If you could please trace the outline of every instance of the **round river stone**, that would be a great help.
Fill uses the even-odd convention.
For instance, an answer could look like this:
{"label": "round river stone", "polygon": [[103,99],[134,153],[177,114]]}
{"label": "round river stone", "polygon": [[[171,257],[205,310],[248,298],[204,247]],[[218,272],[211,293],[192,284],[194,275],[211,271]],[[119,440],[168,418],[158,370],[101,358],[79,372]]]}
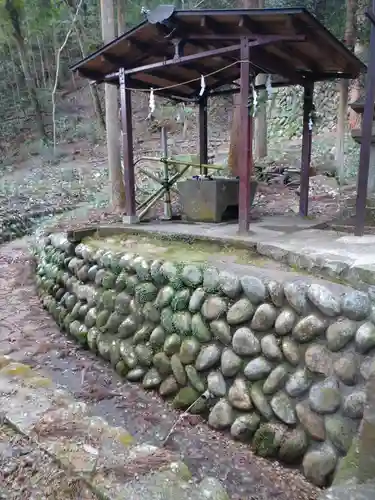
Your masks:
{"label": "round river stone", "polygon": [[300,360],[300,353],[298,344],[296,342],[289,338],[284,338],[281,345],[282,351],[286,359],[291,365],[296,366],[299,364]]}
{"label": "round river stone", "polygon": [[240,281],[238,277],[225,271],[222,271],[219,276],[219,282],[221,291],[231,299],[235,299],[241,294],[242,288]]}
{"label": "round river stone", "polygon": [[336,322],[332,324],[327,328],[326,335],[328,348],[332,351],[335,352],[340,350],[353,339],[357,328],[357,326],[355,322],[347,318],[339,318]]}
{"label": "round river stone", "polygon": [[243,327],[236,330],[233,336],[232,343],[233,349],[236,354],[243,356],[255,356],[261,352],[260,342],[254,334],[248,327]]}
{"label": "round river stone", "polygon": [[153,360],[153,364],[161,375],[169,375],[171,372],[171,365],[169,357],[163,352],[159,352],[154,355]]}
{"label": "round river stone", "polygon": [[226,313],[227,309],[227,303],[223,298],[215,296],[211,296],[206,299],[202,306],[201,312],[204,318],[210,321],[217,320]]}
{"label": "round river stone", "polygon": [[221,349],[217,345],[213,344],[211,345],[203,346],[196,360],[195,367],[198,371],[203,371],[208,369],[214,366],[219,360],[221,356]]}
{"label": "round river stone", "polygon": [[312,386],[309,393],[309,400],[311,408],[318,413],[323,414],[327,414],[334,413],[339,407],[341,403],[341,396],[338,384],[334,379],[330,378],[322,382],[317,383]]}
{"label": "round river stone", "polygon": [[248,389],[248,385],[244,379],[238,376],[234,381],[228,392],[228,399],[231,404],[235,408],[239,410],[250,410],[252,407],[252,405]]}
{"label": "round river stone", "polygon": [[312,411],[307,401],[297,404],[295,409],[298,419],[304,428],[313,439],[317,441],[325,441],[326,434],[325,431],[325,427],[323,418]]}
{"label": "round river stone", "polygon": [[325,443],[305,454],[303,461],[303,467],[304,475],[314,484],[318,486],[325,486],[331,474],[335,469],[337,462],[337,454],[333,447],[329,443]]}
{"label": "round river stone", "polygon": [[304,430],[300,428],[298,428],[287,432],[284,437],[280,447],[279,454],[280,459],[285,462],[290,464],[298,462],[304,454],[308,447],[309,442],[306,434]]}
{"label": "round river stone", "polygon": [[226,377],[230,377],[234,376],[238,373],[241,368],[242,364],[242,359],[235,353],[229,348],[225,348],[222,353],[221,358],[221,370],[222,374]]}
{"label": "round river stone", "polygon": [[245,376],[250,380],[253,381],[259,380],[267,377],[272,370],[273,366],[266,358],[262,357],[257,357],[251,361],[245,366],[244,371]]}
{"label": "round river stone", "polygon": [[153,389],[159,387],[160,384],[162,380],[161,377],[156,368],[151,368],[144,376],[142,384],[145,389]]}
{"label": "round river stone", "polygon": [[283,336],[289,334],[293,329],[297,321],[297,315],[293,309],[287,307],[282,310],[276,319],[275,324],[275,331],[278,335]]}
{"label": "round river stone", "polygon": [[325,346],[318,344],[314,344],[309,346],[305,353],[305,363],[308,369],[312,372],[320,375],[331,376],[333,372],[332,362],[333,364],[332,356],[329,350]]}
{"label": "round river stone", "polygon": [[340,358],[335,361],[334,366],[334,370],[337,376],[347,385],[351,386],[356,384],[359,368],[359,364],[356,355],[353,353],[346,353]]}
{"label": "round river stone", "polygon": [[175,378],[173,376],[169,376],[162,382],[159,388],[159,392],[161,396],[166,397],[174,394],[178,391],[179,387],[177,382]]}
{"label": "round river stone", "polygon": [[212,293],[216,293],[219,289],[219,273],[217,269],[215,268],[209,268],[204,270],[203,277],[203,287],[207,292]]}
{"label": "round river stone", "polygon": [[301,281],[295,281],[290,283],[286,283],[284,287],[284,292],[287,300],[290,305],[298,314],[303,315],[308,312],[308,307],[307,292],[308,286],[305,282]]}
{"label": "round river stone", "polygon": [[357,349],[360,353],[365,354],[370,350],[375,347],[375,325],[371,322],[366,322],[358,328],[355,336],[355,340]]}
{"label": "round river stone", "polygon": [[183,340],[181,345],[179,354],[179,358],[183,364],[189,364],[195,361],[201,348],[201,345],[196,338],[187,338]]}
{"label": "round river stone", "polygon": [[185,368],[188,379],[190,383],[199,393],[203,393],[205,389],[205,381],[197,372],[193,365],[187,365]]}
{"label": "round river stone", "polygon": [[270,297],[273,303],[276,307],[282,307],[284,302],[285,295],[284,294],[284,289],[282,284],[278,282],[273,280],[269,280],[267,283],[267,289]]}
{"label": "round river stone", "polygon": [[364,390],[359,390],[353,392],[344,398],[343,405],[343,411],[344,415],[353,419],[359,419],[363,417],[364,409],[366,401],[366,394]]}
{"label": "round river stone", "polygon": [[251,399],[254,405],[262,416],[267,420],[271,420],[274,418],[272,409],[267,399],[264,395],[262,391],[262,383],[254,383],[250,389],[250,393]]}
{"label": "round river stone", "polygon": [[190,312],[195,313],[200,311],[206,296],[206,292],[201,288],[199,288],[195,290],[191,296],[188,307]]}
{"label": "round river stone", "polygon": [[231,426],[234,420],[234,413],[232,407],[226,399],[222,399],[217,402],[210,412],[208,422],[210,426],[216,429],[223,429],[227,428]]}
{"label": "round river stone", "polygon": [[284,437],[286,433],[286,428],[284,425],[276,423],[265,423],[260,425],[254,436],[252,444],[257,454],[262,457],[276,457]]}
{"label": "round river stone", "polygon": [[186,385],[187,381],[187,377],[184,366],[181,362],[177,354],[173,354],[171,358],[171,368],[174,376],[177,382],[182,386]]}
{"label": "round river stone", "polygon": [[255,310],[253,305],[248,298],[242,298],[233,304],[229,309],[227,315],[227,321],[229,325],[238,325],[245,322],[250,320],[253,316]]}
{"label": "round river stone", "polygon": [[326,433],[327,437],[330,441],[339,451],[343,453],[347,453],[351,445],[354,436],[357,430],[357,424],[350,419],[348,419],[339,415],[329,415],[325,417],[325,423]]}
{"label": "round river stone", "polygon": [[342,305],[341,303],[343,314],[350,319],[359,321],[365,319],[370,313],[371,309],[371,305],[370,300],[367,294],[362,292],[356,291],[352,291],[354,292],[345,293],[342,299]]}
{"label": "round river stone", "polygon": [[233,438],[238,440],[245,441],[250,441],[257,429],[260,423],[260,417],[255,413],[249,413],[251,414],[242,415],[237,418],[232,425],[230,431]]}
{"label": "round river stone", "polygon": [[278,390],[283,387],[286,380],[288,376],[289,371],[286,365],[283,364],[276,367],[269,375],[264,383],[263,388],[263,392],[268,395],[274,393]]}
{"label": "round river stone", "polygon": [[256,277],[248,276],[243,276],[240,281],[245,295],[249,298],[252,303],[256,305],[261,303],[266,300],[267,292],[265,285],[262,280]]}
{"label": "round river stone", "polygon": [[314,283],[309,286],[307,292],[308,297],[311,301],[324,315],[332,317],[339,315],[341,310],[341,306],[339,298],[332,293],[328,288],[319,284]]}
{"label": "round river stone", "polygon": [[283,355],[280,349],[279,344],[279,340],[274,335],[270,334],[271,335],[266,335],[262,338],[260,343],[262,351],[265,357],[273,361],[280,361],[283,359]]}
{"label": "round river stone", "polygon": [[220,397],[224,397],[226,394],[227,389],[226,387],[226,383],[222,373],[219,371],[213,371],[208,374],[207,381],[208,390],[212,395]]}
{"label": "round river stone", "polygon": [[225,345],[229,345],[231,343],[232,339],[231,330],[229,326],[225,321],[221,320],[215,320],[210,323],[210,328],[215,338]]}
{"label": "round river stone", "polygon": [[188,286],[194,288],[195,288],[201,284],[203,280],[203,277],[202,272],[197,266],[193,265],[186,265],[183,269],[181,277],[183,282]]}
{"label": "round river stone", "polygon": [[291,375],[286,383],[285,388],[286,392],[292,397],[298,397],[302,395],[311,387],[312,381],[306,369],[302,368],[295,372]]}
{"label": "round river stone", "polygon": [[293,336],[298,342],[303,343],[309,342],[324,332],[326,325],[319,317],[314,314],[311,314],[301,319],[295,326],[293,330]]}
{"label": "round river stone", "polygon": [[295,412],[293,404],[288,395],[283,392],[280,392],[272,397],[270,404],[272,409],[275,414],[280,420],[286,424],[290,425],[294,425],[297,421]]}
{"label": "round river stone", "polygon": [[277,316],[277,310],[273,305],[269,304],[261,304],[256,310],[252,319],[251,324],[251,329],[258,331],[267,331],[273,327]]}
{"label": "round river stone", "polygon": [[191,327],[193,335],[201,342],[203,343],[208,342],[212,339],[212,334],[205,321],[200,313],[197,313],[193,315],[191,323]]}

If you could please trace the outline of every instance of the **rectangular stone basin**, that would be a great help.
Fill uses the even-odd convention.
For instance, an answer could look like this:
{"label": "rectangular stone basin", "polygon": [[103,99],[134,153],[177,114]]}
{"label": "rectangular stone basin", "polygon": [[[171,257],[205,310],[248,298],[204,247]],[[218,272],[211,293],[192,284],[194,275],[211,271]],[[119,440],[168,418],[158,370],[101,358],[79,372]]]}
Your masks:
{"label": "rectangular stone basin", "polygon": [[[197,179],[188,179],[178,183],[177,185],[179,192],[183,218],[190,221],[201,222],[214,222],[218,223],[224,221],[238,219],[239,185],[239,179],[233,178],[216,178],[211,180],[207,179],[195,180]],[[252,206],[257,188],[257,181],[252,180],[250,190],[250,206]]]}

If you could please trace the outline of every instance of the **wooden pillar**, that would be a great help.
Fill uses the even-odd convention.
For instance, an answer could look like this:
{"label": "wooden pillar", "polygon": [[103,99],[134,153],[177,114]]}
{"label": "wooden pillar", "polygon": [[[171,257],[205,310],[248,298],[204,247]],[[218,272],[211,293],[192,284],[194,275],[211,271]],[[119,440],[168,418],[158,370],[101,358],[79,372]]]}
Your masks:
{"label": "wooden pillar", "polygon": [[300,193],[299,214],[302,216],[308,216],[309,185],[311,155],[312,143],[312,119],[311,115],[313,108],[313,98],[314,84],[310,82],[304,86],[303,111],[303,125],[302,148],[301,164],[300,187]]}
{"label": "wooden pillar", "polygon": [[364,110],[362,122],[362,132],[359,167],[357,185],[356,211],[355,232],[355,236],[362,236],[364,233],[366,214],[367,194],[370,163],[370,156],[372,137],[373,118],[374,114],[375,88],[375,0],[372,1],[372,10],[368,11],[366,14],[371,24],[370,39],[370,51],[369,49],[370,59],[368,65],[366,88],[366,93]]}
{"label": "wooden pillar", "polygon": [[252,126],[253,120],[250,114],[249,106],[250,72],[250,55],[249,40],[244,37],[241,41],[240,61],[241,59],[240,88],[240,97],[239,101],[240,109],[240,137],[239,146],[240,150],[239,155],[239,164],[238,168],[239,178],[239,233],[244,233],[249,230],[250,216],[250,182],[253,169],[252,138]]}
{"label": "wooden pillar", "polygon": [[124,178],[126,202],[126,216],[130,219],[129,222],[133,222],[136,217],[135,184],[135,178],[133,152],[133,141],[132,118],[131,91],[127,89],[127,79],[124,68],[120,68],[119,73],[120,95],[121,114],[122,136],[123,163],[124,171]]}
{"label": "wooden pillar", "polygon": [[[206,95],[203,95],[199,101],[199,150],[200,164],[208,164],[208,115],[207,108],[208,100]],[[207,168],[201,168],[201,174],[207,175]]]}

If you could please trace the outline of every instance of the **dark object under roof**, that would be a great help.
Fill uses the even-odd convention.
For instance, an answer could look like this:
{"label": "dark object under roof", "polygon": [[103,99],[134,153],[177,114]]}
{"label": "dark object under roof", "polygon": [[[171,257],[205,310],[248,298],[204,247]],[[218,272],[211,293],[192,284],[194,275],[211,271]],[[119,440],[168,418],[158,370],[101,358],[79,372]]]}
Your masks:
{"label": "dark object under roof", "polygon": [[[274,42],[252,47],[250,53],[251,67],[254,72],[275,75],[274,81],[287,85],[302,84],[306,81],[319,81],[337,78],[356,78],[366,67],[312,15],[305,9],[283,9],[187,10],[175,10],[171,7],[159,6],[170,16],[163,22],[143,22],[71,67],[72,71],[77,71],[83,76],[99,83],[104,81],[118,83],[118,69],[123,66],[126,71],[139,68],[131,74],[131,87],[137,89],[163,88],[168,87],[166,94],[179,98],[196,98],[200,88],[200,74],[216,73],[206,78],[207,90],[214,91],[237,80],[241,74],[239,64],[232,64],[239,60],[239,51],[234,48],[243,36],[256,40],[261,36],[278,37]],[[183,50],[183,57],[231,46],[234,50],[203,58],[179,61],[180,53],[176,48],[178,39]],[[161,61],[169,61],[164,66],[160,65]],[[158,62],[159,67],[151,67]]]}

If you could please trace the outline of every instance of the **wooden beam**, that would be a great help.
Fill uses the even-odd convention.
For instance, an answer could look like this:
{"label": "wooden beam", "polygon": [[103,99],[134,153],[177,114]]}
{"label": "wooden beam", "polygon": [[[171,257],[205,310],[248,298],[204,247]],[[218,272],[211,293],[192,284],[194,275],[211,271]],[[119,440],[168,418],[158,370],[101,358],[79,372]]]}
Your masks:
{"label": "wooden beam", "polygon": [[[207,106],[208,102],[207,95],[203,95],[199,100],[199,150],[200,164],[208,164],[208,117]],[[203,168],[203,174],[207,175],[208,171],[207,168]]]}
{"label": "wooden beam", "polygon": [[301,165],[300,188],[300,195],[299,212],[301,216],[308,216],[308,210],[309,186],[312,139],[312,130],[311,115],[313,108],[313,94],[314,86],[312,82],[305,84],[304,90],[303,107],[303,124],[302,147]]}
{"label": "wooden beam", "polygon": [[250,41],[246,38],[242,38],[241,43],[240,57],[241,59],[241,68],[240,83],[241,87],[240,96],[240,120],[241,124],[240,139],[240,153],[239,158],[240,162],[239,169],[239,233],[248,233],[250,220],[250,182],[252,171],[253,162],[252,153],[252,118],[250,115],[248,106],[250,93],[249,91],[250,85]]}
{"label": "wooden beam", "polygon": [[120,97],[121,109],[122,141],[123,160],[124,170],[124,178],[126,202],[126,215],[129,217],[136,217],[135,181],[135,177],[133,151],[133,135],[132,120],[131,91],[126,87],[129,87],[127,80],[128,78],[123,67],[119,72]]}

